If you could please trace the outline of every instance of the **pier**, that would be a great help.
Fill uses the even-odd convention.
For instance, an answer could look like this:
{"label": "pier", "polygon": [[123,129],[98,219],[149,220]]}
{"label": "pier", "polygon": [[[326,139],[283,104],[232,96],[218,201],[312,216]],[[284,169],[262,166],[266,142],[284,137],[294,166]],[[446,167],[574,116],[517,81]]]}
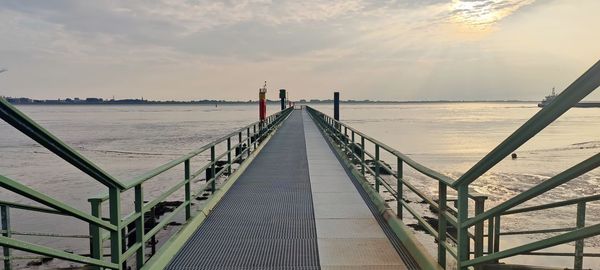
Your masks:
{"label": "pier", "polygon": [[[117,179],[84,157],[6,101],[0,97],[0,118],[104,186],[104,192],[89,199],[89,212],[73,207],[6,176],[0,175],[0,187],[39,203],[35,206],[0,200],[2,228],[0,242],[3,251],[4,269],[11,269],[14,261],[25,257],[12,255],[17,251],[45,258],[56,258],[99,269],[444,269],[536,269],[535,266],[504,265],[501,260],[518,256],[560,256],[573,258],[573,269],[583,269],[584,257],[599,257],[600,254],[585,252],[584,238],[600,235],[600,224],[586,224],[586,204],[600,200],[600,194],[526,207],[521,204],[600,166],[600,154],[596,154],[504,202],[486,208],[487,195],[472,191],[470,184],[571,108],[600,85],[600,61],[590,69],[464,174],[455,179],[436,171],[339,120],[339,113],[332,117],[308,106],[283,107],[280,112],[266,117],[261,110],[261,120],[243,127],[189,153],[131,179]],[[89,226],[89,235],[62,235],[23,231],[10,225],[11,209],[75,218]],[[575,227],[503,232],[501,222],[503,216],[555,208],[576,204]],[[67,251],[34,243],[31,237],[69,237],[89,242],[89,253]],[[148,199],[144,190],[155,177],[171,170],[179,170],[181,178],[171,187]],[[408,166],[429,179],[436,196],[430,196],[414,186],[403,172]],[[403,198],[409,192],[419,197],[438,217],[433,225],[423,218],[423,213]],[[507,248],[501,244],[503,235],[535,235],[539,237],[529,243]],[[181,202],[159,219],[152,215],[157,207],[173,196],[180,196]],[[405,224],[409,218],[416,221],[432,240],[427,244]],[[156,245],[155,237],[176,220],[181,222],[177,229]],[[551,252],[544,249],[575,241],[573,252]],[[129,193],[134,195],[132,212],[124,214],[124,194]],[[384,200],[384,194],[391,196],[394,200]]]}

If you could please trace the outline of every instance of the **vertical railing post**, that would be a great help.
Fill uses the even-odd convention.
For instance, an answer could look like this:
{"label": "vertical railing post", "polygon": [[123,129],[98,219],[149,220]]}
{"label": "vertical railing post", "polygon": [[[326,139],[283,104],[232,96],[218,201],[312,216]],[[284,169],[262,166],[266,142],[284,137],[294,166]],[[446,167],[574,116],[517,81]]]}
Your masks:
{"label": "vertical railing post", "polygon": [[232,172],[232,164],[231,147],[231,137],[228,137],[227,140],[227,153],[228,169],[227,171],[230,176]]}
{"label": "vertical railing post", "polygon": [[375,188],[378,193],[380,190],[379,176],[380,174],[380,163],[379,165],[380,156],[379,158],[380,152],[379,145],[377,144],[375,144]]}
{"label": "vertical railing post", "polygon": [[[9,206],[5,205],[0,205],[0,217],[2,224],[2,231],[3,229],[2,235],[9,238],[11,237],[10,214],[10,210]],[[6,247],[3,247],[3,253],[4,269],[6,270],[10,270],[11,268],[11,253],[10,248]]]}
{"label": "vertical railing post", "polygon": [[351,151],[351,161],[354,163],[356,159],[355,156],[355,134],[354,130],[351,130],[351,140],[352,144]]}
{"label": "vertical railing post", "polygon": [[122,269],[121,261],[122,249],[123,244],[122,241],[123,239],[121,221],[121,205],[120,190],[115,187],[109,187],[109,201],[110,223],[116,227],[115,230],[110,232],[111,254],[111,262],[118,265]]}
{"label": "vertical railing post", "polygon": [[488,254],[492,254],[494,252],[493,248],[494,244],[494,218],[492,217],[491,216],[488,220],[488,232],[487,241],[488,239],[487,250]]}
{"label": "vertical railing post", "polygon": [[240,162],[243,157],[242,140],[242,133],[241,130],[238,134],[238,146],[240,150],[239,157],[239,161],[240,159]]}
{"label": "vertical railing post", "polygon": [[[475,258],[483,256],[484,244],[483,246],[484,240],[484,222],[483,220],[474,225],[475,228],[474,231],[475,235],[474,244],[474,256]],[[475,197],[475,216],[482,214],[484,212],[485,204],[485,197]],[[477,266],[476,269],[480,269]]]}
{"label": "vertical railing post", "polygon": [[[253,142],[254,148],[255,150],[258,142],[258,138],[256,130],[256,125],[253,125],[253,133],[252,137],[254,138],[254,144]],[[271,121],[271,117],[268,117],[269,121]]]}
{"label": "vertical railing post", "polygon": [[494,238],[493,243],[494,247],[493,249],[494,253],[496,253],[500,251],[500,232],[501,228],[500,224],[501,220],[501,216],[500,215],[496,215],[494,219]]}
{"label": "vertical railing post", "polygon": [[[92,258],[100,260],[103,259],[103,252],[102,237],[100,228],[97,224],[89,223],[90,237],[91,237],[90,242],[90,253]],[[97,218],[102,219],[102,211],[101,206],[103,200],[94,198],[89,200],[91,207],[91,215]],[[100,267],[95,267],[92,269],[100,269]]]}
{"label": "vertical railing post", "polygon": [[401,221],[403,218],[403,208],[402,204],[403,198],[403,162],[401,158],[397,156],[397,176],[396,174],[397,182],[397,216]]}
{"label": "vertical railing post", "polygon": [[[144,236],[145,230],[144,225],[144,214],[143,210],[144,200],[142,185],[139,184],[135,186],[134,194],[135,192],[135,212],[140,216],[135,220],[136,243],[141,245],[136,252],[136,268],[141,269],[144,264],[145,260],[145,249]],[[187,185],[186,188],[186,203],[188,203],[188,198]],[[187,212],[187,207],[186,210],[186,219],[188,219]],[[187,181],[189,181],[189,174],[186,178]],[[189,166],[189,160],[186,160],[186,162]]]}
{"label": "vertical railing post", "polygon": [[216,190],[216,172],[215,149],[215,145],[211,146],[211,154],[210,152],[211,158],[211,175],[212,179],[211,188],[211,193],[212,191],[213,195]]}
{"label": "vertical railing post", "polygon": [[184,186],[185,192],[185,201],[184,203],[186,204],[185,209],[185,217],[186,221],[190,219],[191,217],[191,191],[190,170],[190,159],[186,159],[184,162],[184,174],[185,188]]}
{"label": "vertical railing post", "polygon": [[439,207],[438,216],[439,221],[438,224],[438,250],[437,248],[438,254],[438,264],[446,270],[446,246],[445,248],[446,240],[447,224],[447,220],[445,215],[447,207],[447,185],[441,181],[439,181],[438,200]]}
{"label": "vertical railing post", "polygon": [[365,140],[364,136],[361,135],[361,172],[364,178],[365,174]]}
{"label": "vertical railing post", "polygon": [[[584,240],[585,239],[580,239],[575,242],[575,247],[574,270],[581,270],[583,267]],[[585,227],[586,204],[586,202],[578,202],[577,205],[577,213],[576,226],[578,230]]]}
{"label": "vertical railing post", "polygon": [[248,152],[247,153],[249,157],[251,150],[251,141],[250,132],[250,128],[248,127],[246,131],[246,132],[247,139],[246,137],[247,145],[248,146],[247,149]]}
{"label": "vertical railing post", "polygon": [[457,238],[457,270],[466,270],[468,267],[463,266],[465,261],[469,260],[469,254],[470,250],[469,245],[469,240],[468,227],[463,227],[463,224],[467,221],[468,217],[468,185],[462,185],[458,186],[457,215],[457,229],[458,233]]}

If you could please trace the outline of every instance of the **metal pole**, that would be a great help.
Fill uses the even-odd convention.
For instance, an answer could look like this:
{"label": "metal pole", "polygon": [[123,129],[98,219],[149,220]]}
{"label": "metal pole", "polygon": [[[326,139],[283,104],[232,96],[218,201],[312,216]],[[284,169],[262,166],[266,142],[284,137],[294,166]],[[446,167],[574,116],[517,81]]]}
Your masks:
{"label": "metal pole", "polygon": [[[0,213],[3,233],[1,234],[5,237],[11,237],[10,218],[10,211],[8,206],[6,205],[0,205]],[[6,247],[3,247],[4,265],[4,269],[9,270],[11,269],[11,261],[10,257],[11,255],[10,248]]]}
{"label": "metal pole", "polygon": [[365,174],[365,140],[364,136],[361,135],[361,168],[361,172],[364,178]]}
{"label": "metal pole", "polygon": [[[475,258],[483,256],[483,242],[484,226],[484,222],[482,219],[482,221],[476,224],[475,223],[475,227],[474,252]],[[475,215],[483,214],[484,210],[485,198],[483,197],[477,197],[475,200]]]}
{"label": "metal pole", "polygon": [[[140,215],[135,221],[136,241],[139,244],[141,244],[136,253],[136,268],[141,269],[144,264],[145,260],[145,250],[144,239],[143,241],[145,230],[144,226],[144,222],[143,203],[144,205],[143,196],[143,190],[141,184],[135,186],[135,212]],[[189,196],[188,187],[186,184],[186,203],[189,203]],[[188,209],[186,206],[186,220],[189,219],[188,213]],[[186,161],[188,169],[189,167],[189,160]],[[189,185],[189,174],[186,178]]]}
{"label": "metal pole", "polygon": [[439,194],[438,199],[439,207],[438,216],[439,220],[438,225],[438,262],[445,270],[446,266],[446,249],[444,245],[446,241],[447,224],[447,220],[445,216],[446,209],[447,205],[447,186],[441,181],[439,181]]}
{"label": "metal pole", "polygon": [[[91,257],[95,259],[103,259],[103,254],[102,237],[100,232],[100,227],[92,223],[90,223],[89,227],[91,239],[90,240],[90,249]],[[101,203],[102,205],[102,200],[98,199],[90,199],[91,209],[91,214],[97,218],[101,218],[102,214]],[[100,267],[94,267],[94,269],[100,269]]]}
{"label": "metal pole", "polygon": [[214,195],[214,193],[216,189],[216,175],[215,152],[215,148],[214,144],[211,148],[211,174],[212,180],[211,187],[211,191]]}
{"label": "metal pole", "polygon": [[122,238],[123,240],[121,221],[121,205],[120,190],[115,187],[109,187],[109,201],[110,219],[110,223],[116,227],[116,229],[110,232],[111,252],[111,262],[120,266],[121,267],[120,261],[122,252]]}
{"label": "metal pole", "polygon": [[468,267],[463,266],[465,261],[469,260],[469,251],[470,253],[469,243],[470,241],[467,227],[463,228],[461,226],[467,221],[468,217],[468,185],[464,184],[458,187],[458,197],[457,206],[458,210],[457,219],[457,228],[458,232],[457,239],[457,270],[466,270]]}
{"label": "metal pole", "polygon": [[227,152],[228,150],[227,159],[229,165],[228,168],[228,174],[231,175],[232,171],[232,164],[231,147],[231,137],[227,138]]}
{"label": "metal pole", "polygon": [[[575,252],[574,265],[574,269],[579,270],[583,269],[583,263],[584,243],[584,239],[580,239],[575,242]],[[587,202],[579,202],[577,205],[577,216],[576,225],[577,229],[583,228],[585,227],[586,203]]]}
{"label": "metal pole", "polygon": [[379,193],[380,189],[380,185],[379,181],[380,171],[379,173],[380,166],[379,162],[380,156],[379,158],[380,154],[379,146],[377,143],[375,146],[375,188],[378,193]]}
{"label": "metal pole", "polygon": [[188,159],[184,161],[184,174],[185,188],[184,186],[185,192],[185,201],[186,205],[185,214],[185,220],[189,220],[191,216],[191,193],[190,172],[190,159]]}
{"label": "metal pole", "polygon": [[338,121],[340,120],[339,113],[339,92],[334,92],[334,119]]}
{"label": "metal pole", "polygon": [[286,91],[287,90],[283,89],[278,90],[280,91],[279,95],[281,104],[281,110],[283,111],[285,108],[286,92]]}
{"label": "metal pole", "polygon": [[403,162],[401,158],[397,156],[397,216],[401,221],[403,218],[403,209],[402,205],[403,195],[403,185],[402,180],[403,182]]}

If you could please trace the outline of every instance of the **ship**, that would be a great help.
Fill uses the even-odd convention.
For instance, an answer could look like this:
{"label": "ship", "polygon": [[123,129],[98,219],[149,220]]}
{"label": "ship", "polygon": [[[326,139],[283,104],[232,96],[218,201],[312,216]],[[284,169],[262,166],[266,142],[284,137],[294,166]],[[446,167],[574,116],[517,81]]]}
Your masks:
{"label": "ship", "polygon": [[[551,94],[546,96],[543,100],[538,103],[538,107],[544,107],[550,104],[557,96],[555,92],[555,88],[553,86],[552,92]],[[600,107],[600,102],[580,102],[576,104],[572,107],[586,108],[595,107]]]}

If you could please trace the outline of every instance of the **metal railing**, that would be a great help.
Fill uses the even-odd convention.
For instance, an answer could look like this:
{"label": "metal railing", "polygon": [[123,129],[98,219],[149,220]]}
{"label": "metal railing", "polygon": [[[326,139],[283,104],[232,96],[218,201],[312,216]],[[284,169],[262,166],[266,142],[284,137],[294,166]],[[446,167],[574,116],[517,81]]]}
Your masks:
{"label": "metal railing", "polygon": [[[256,122],[228,134],[200,148],[128,181],[117,180],[50,133],[7,102],[4,98],[0,98],[0,117],[8,123],[102,184],[108,189],[108,193],[89,199],[91,206],[90,213],[77,209],[7,177],[0,175],[0,187],[32,200],[45,206],[40,207],[4,201],[0,201],[0,213],[2,225],[0,244],[3,248],[4,269],[11,269],[11,260],[50,257],[85,264],[98,268],[125,269],[129,258],[135,257],[135,268],[140,269],[153,254],[146,254],[146,243],[154,244],[153,237],[184,211],[186,223],[198,213],[192,209],[192,199],[207,191],[214,193],[217,189],[217,181],[227,181],[234,170],[233,164],[237,163],[241,165],[263,140],[273,132],[291,112],[290,108],[267,117],[264,122]],[[68,235],[14,231],[10,226],[10,208],[48,214],[68,216],[81,220],[89,225],[89,235]],[[14,238],[15,235],[22,235],[48,237],[63,237],[87,239],[90,245],[90,254],[75,254],[58,249],[28,242]],[[143,189],[146,182],[182,164],[184,168],[181,180],[149,201],[145,201]],[[145,216],[152,213],[154,207],[183,188],[184,198],[182,203],[150,227],[145,229],[146,222]],[[122,212],[122,193],[129,190],[134,190],[134,211],[125,217]],[[191,159],[210,152],[210,160],[199,165],[199,169],[191,171]],[[206,173],[206,182],[194,191],[190,188],[192,181],[199,178],[202,173]],[[33,257],[29,256],[17,257],[11,256],[11,248],[43,256]],[[103,245],[107,240],[110,244],[110,261],[104,260]],[[102,212],[104,202],[108,202],[109,216],[104,216]],[[225,149],[218,153],[219,149]]]}
{"label": "metal railing", "polygon": [[[395,198],[397,205],[397,215],[401,220],[405,209],[427,232],[434,237],[437,244],[437,258],[439,266],[446,267],[446,252],[455,258],[458,269],[497,263],[500,259],[521,255],[574,256],[574,269],[582,269],[584,256],[599,257],[600,254],[584,253],[583,239],[600,234],[600,224],[586,226],[585,221],[586,203],[600,199],[600,195],[591,196],[530,207],[516,207],[560,185],[568,182],[600,166],[600,153],[595,155],[516,196],[489,209],[485,208],[486,196],[469,191],[470,185],[481,176],[596,89],[600,84],[600,60],[568,87],[548,105],[542,109],[465,173],[456,180],[444,175],[417,162],[402,153],[363,133],[308,106],[308,111],[339,150],[344,152],[347,161],[355,164],[363,177],[369,174],[373,177],[375,191],[379,192],[382,186]],[[500,220],[502,216],[566,206],[577,205],[575,228],[559,228],[513,232],[501,232]],[[421,174],[437,182],[438,190],[438,197],[432,199],[410,182],[403,174],[403,165],[409,166]],[[438,213],[438,223],[436,228],[423,219],[423,215],[403,199],[407,188],[419,197]],[[564,233],[507,249],[500,250],[500,235],[559,233]],[[535,251],[576,241],[574,253],[540,252]],[[381,150],[396,158],[396,166],[395,170],[385,164],[381,159]],[[397,183],[390,183],[380,175],[384,171],[395,179]],[[457,199],[448,196],[448,188],[457,192]],[[449,225],[457,229],[456,237],[449,233]],[[367,165],[369,157],[374,163],[373,169]],[[366,150],[366,142],[373,146]],[[448,201],[454,201],[454,207]]]}

